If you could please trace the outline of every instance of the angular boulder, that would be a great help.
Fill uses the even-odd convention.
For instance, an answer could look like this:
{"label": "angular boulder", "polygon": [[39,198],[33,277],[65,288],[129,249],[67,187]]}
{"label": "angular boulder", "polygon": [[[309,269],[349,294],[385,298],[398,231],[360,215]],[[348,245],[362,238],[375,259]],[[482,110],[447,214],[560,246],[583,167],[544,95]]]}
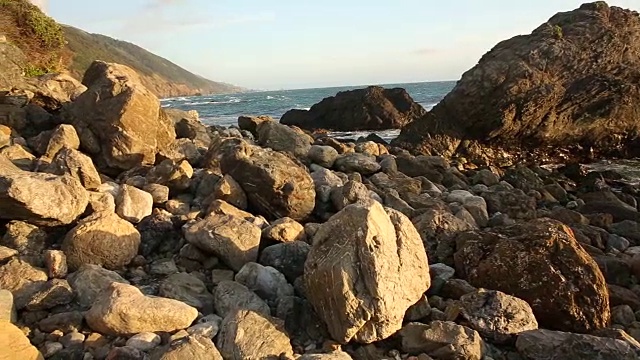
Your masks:
{"label": "angular boulder", "polygon": [[302,134],[287,126],[274,121],[267,121],[260,123],[257,127],[258,137],[258,141],[261,146],[270,148],[276,151],[288,152],[299,158],[306,157],[309,151],[313,138],[305,134]]}
{"label": "angular boulder", "polygon": [[363,343],[369,343],[387,338],[401,328],[403,318],[407,309],[418,301],[430,286],[430,278],[427,257],[419,235],[409,219],[397,211],[383,208],[378,202],[348,206],[320,227],[315,235],[312,248],[305,263],[304,281],[307,298],[327,325],[332,338],[344,344],[352,340]]}
{"label": "angular boulder", "polygon": [[402,350],[411,354],[416,354],[425,353],[436,359],[451,359],[482,360],[485,350],[484,343],[480,335],[475,331],[466,327],[458,325],[452,322],[434,321],[428,325],[417,323],[410,323],[405,326],[399,331],[399,335],[401,342]]}
{"label": "angular boulder", "polygon": [[543,218],[498,229],[496,233],[488,232],[466,233],[458,239],[458,250],[454,255],[457,273],[470,282],[473,286],[500,291],[524,300],[529,303],[538,322],[542,327],[564,331],[583,333],[594,331],[608,326],[610,318],[609,295],[604,277],[593,258],[581,247],[567,226],[555,220]]}
{"label": "angular boulder", "polygon": [[118,336],[132,335],[143,332],[171,332],[189,327],[198,315],[198,310],[177,300],[155,297],[147,297],[134,286],[118,283],[113,283],[101,295],[85,315],[85,319],[90,328],[99,333]]}
{"label": "angular boulder", "polygon": [[336,96],[325,98],[319,103],[314,105],[308,110],[290,110],[282,116],[280,123],[287,125],[292,125],[309,130],[323,129],[341,131],[368,130],[376,130],[401,128],[424,115],[426,111],[421,105],[417,104],[405,90],[400,88],[386,89],[379,86],[372,86],[362,89],[339,92]]}
{"label": "angular boulder", "polygon": [[58,176],[41,173],[35,173],[24,171],[15,166],[8,158],[0,155],[0,218],[12,220],[23,220],[38,225],[50,226],[67,225],[76,220],[86,209],[89,199],[88,193],[79,181],[68,175]]}
{"label": "angular boulder", "polygon": [[636,120],[640,108],[640,86],[636,80],[640,71],[640,42],[633,40],[640,36],[640,19],[634,11],[609,6],[602,1],[585,4],[573,11],[558,13],[528,35],[515,37],[500,43],[484,56],[475,67],[465,73],[452,91],[424,117],[406,126],[393,144],[416,152],[449,156],[459,154],[472,161],[480,163],[494,163],[500,153],[506,153],[508,162],[514,164],[519,156],[531,156],[535,159],[559,159],[563,153],[575,160],[621,156],[636,157],[640,152],[640,123]]}
{"label": "angular boulder", "polygon": [[96,163],[100,169],[127,170],[136,166],[154,164],[157,151],[174,142],[176,136],[173,124],[166,114],[161,113],[159,100],[153,93],[143,86],[139,76],[131,69],[123,65],[94,61],[84,75],[82,83],[89,88],[64,109],[62,116],[65,122],[69,122],[77,129],[83,149],[96,157]]}
{"label": "angular boulder", "polygon": [[83,154],[79,151],[65,147],[57,152],[49,166],[44,171],[57,175],[67,175],[76,179],[88,190],[97,190],[102,183],[101,178],[90,157]]}
{"label": "angular boulder", "polygon": [[301,164],[282,153],[250,145],[245,142],[241,142],[233,146],[226,147],[220,163],[220,167],[223,173],[231,175],[242,187],[247,195],[250,206],[260,214],[272,219],[290,217],[298,221],[304,220],[313,210],[315,205],[315,187],[310,175],[306,168]]}

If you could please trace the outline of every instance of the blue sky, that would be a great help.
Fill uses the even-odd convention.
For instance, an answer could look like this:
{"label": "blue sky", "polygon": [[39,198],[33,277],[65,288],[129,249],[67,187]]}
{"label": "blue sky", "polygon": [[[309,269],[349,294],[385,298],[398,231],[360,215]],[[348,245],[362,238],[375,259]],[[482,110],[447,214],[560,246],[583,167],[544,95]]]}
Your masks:
{"label": "blue sky", "polygon": [[[497,42],[516,35],[529,33],[557,12],[575,9],[585,1],[561,0],[515,1],[499,0],[456,0],[442,1],[420,0],[276,0],[121,0],[99,1],[73,0],[42,1],[49,15],[63,23],[135,43],[196,73],[214,80],[223,81],[255,89],[274,89],[447,80],[456,80]],[[640,10],[640,0],[610,0],[608,4]]]}

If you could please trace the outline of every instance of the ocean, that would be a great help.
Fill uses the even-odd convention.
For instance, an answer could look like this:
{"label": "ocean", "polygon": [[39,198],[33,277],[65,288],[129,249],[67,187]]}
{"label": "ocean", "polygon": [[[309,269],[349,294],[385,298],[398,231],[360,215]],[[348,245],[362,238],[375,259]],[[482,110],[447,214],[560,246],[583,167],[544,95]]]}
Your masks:
{"label": "ocean", "polygon": [[[183,110],[197,110],[204,124],[227,126],[236,125],[238,117],[242,115],[268,115],[278,120],[286,111],[293,109],[307,109],[327,97],[336,95],[338,92],[367,87],[363,86],[357,86],[271,91],[243,93],[223,95],[213,95],[162,99],[162,106],[176,108]],[[386,88],[403,87],[414,100],[428,110],[437,104],[455,85],[455,80],[445,82],[431,82],[396,84],[386,84],[380,85]],[[335,132],[330,134],[337,138],[354,138],[367,135],[371,132]],[[380,136],[386,140],[390,140],[398,136],[400,130],[375,131]]]}

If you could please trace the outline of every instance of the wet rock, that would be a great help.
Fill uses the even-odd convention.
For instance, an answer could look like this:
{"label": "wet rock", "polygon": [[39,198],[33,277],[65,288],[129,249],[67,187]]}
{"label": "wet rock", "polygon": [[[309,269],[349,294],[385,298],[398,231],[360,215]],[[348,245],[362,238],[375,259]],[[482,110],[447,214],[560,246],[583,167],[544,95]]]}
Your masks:
{"label": "wet rock", "polygon": [[478,360],[482,359],[485,351],[483,342],[479,334],[473,330],[456,324],[451,322],[433,321],[428,325],[417,323],[409,323],[402,328],[399,333],[401,340],[403,351],[415,355],[425,353],[437,359],[459,359]]}
{"label": "wet rock", "polygon": [[305,167],[281,153],[249,145],[245,143],[241,143],[226,150],[220,164],[223,172],[232,176],[242,187],[246,192],[250,205],[260,214],[272,219],[287,217],[300,221],[304,219],[312,212],[315,205],[315,189],[313,181]]}
{"label": "wet rock", "polygon": [[223,318],[237,310],[250,310],[265,315],[270,315],[270,310],[268,305],[257,295],[242,284],[232,281],[221,281],[213,291],[214,301],[214,306],[217,314]]}
{"label": "wet rock", "polygon": [[160,331],[169,332],[186,328],[194,321],[198,313],[196,309],[176,300],[144,296],[137,288],[126,284],[112,283],[109,287],[99,298],[85,315],[85,319],[90,327],[95,331],[105,334],[121,336],[146,332],[156,332]]}
{"label": "wet rock", "polygon": [[255,263],[247,263],[240,270],[235,277],[235,281],[246,286],[250,290],[254,292],[274,308],[280,298],[293,295],[294,291],[293,287],[287,281],[283,274],[273,268]]}
{"label": "wet rock", "polygon": [[[217,346],[224,358],[230,360],[279,358],[282,354],[290,356],[293,356],[293,350],[288,336],[281,321],[249,310],[239,310],[230,314],[223,320],[217,342]],[[255,341],[255,339],[260,339],[260,341]]]}
{"label": "wet rock", "polygon": [[[395,210],[385,209],[378,203],[373,202],[365,205],[350,205],[320,227],[314,238],[314,245],[306,261],[304,279],[307,298],[327,325],[333,339],[342,342],[354,341],[368,343],[386,338],[399,329],[406,310],[420,299],[429,286],[430,281],[425,251],[418,233],[407,218]],[[369,305],[372,298],[377,299],[373,304]]]}
{"label": "wet rock", "polygon": [[525,332],[519,335],[515,345],[519,354],[529,360],[543,360],[561,357],[567,359],[586,359],[611,360],[628,360],[637,359],[637,355],[626,342],[619,340],[579,334],[567,333],[540,329]]}
{"label": "wet rock", "polygon": [[481,289],[475,292],[465,295],[460,298],[461,310],[461,315],[464,320],[464,324],[480,333],[484,339],[494,343],[504,343],[510,340],[516,335],[522,332],[530,330],[536,330],[538,325],[530,306],[525,301],[498,291]]}
{"label": "wet rock", "polygon": [[571,230],[561,223],[548,219],[537,219],[524,223],[499,229],[497,233],[472,233],[458,240],[458,250],[455,255],[456,272],[470,282],[474,286],[498,290],[527,301],[531,306],[539,324],[549,328],[578,332],[587,332],[606,327],[610,318],[608,293],[604,277],[591,257],[579,245],[573,236]]}
{"label": "wet rock", "polygon": [[76,301],[83,307],[89,307],[98,300],[101,293],[109,288],[110,283],[115,283],[129,284],[129,282],[113,271],[108,270],[96,265],[83,265],[75,272],[69,275],[68,280],[76,295]]}
{"label": "wet rock", "polygon": [[206,252],[215,255],[232,269],[238,271],[247,263],[257,261],[261,234],[260,228],[255,225],[235,216],[221,216],[213,214],[206,218],[195,223],[187,226],[184,231],[186,240],[197,247]]}
{"label": "wet rock", "polygon": [[16,167],[5,157],[0,157],[0,218],[12,220],[23,220],[38,225],[53,226],[70,224],[78,218],[84,211],[88,203],[88,194],[80,182],[69,176],[55,176],[50,174],[26,172]]}
{"label": "wet rock", "polygon": [[133,225],[112,213],[98,213],[81,221],[66,236],[63,242],[62,249],[67,256],[69,268],[75,270],[86,264],[100,265],[108,269],[116,269],[128,265],[137,254],[140,243],[140,234]]}

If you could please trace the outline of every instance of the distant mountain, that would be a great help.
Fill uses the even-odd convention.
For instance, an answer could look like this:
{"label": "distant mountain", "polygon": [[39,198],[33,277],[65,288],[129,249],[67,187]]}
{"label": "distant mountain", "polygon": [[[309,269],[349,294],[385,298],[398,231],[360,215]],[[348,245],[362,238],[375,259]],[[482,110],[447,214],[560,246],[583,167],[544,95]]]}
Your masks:
{"label": "distant mountain", "polygon": [[89,33],[73,27],[59,24],[41,12],[39,8],[24,0],[0,0],[0,36],[4,35],[8,43],[16,46],[23,52],[27,59],[23,66],[25,76],[37,76],[45,73],[66,71],[79,80],[92,61],[99,60],[124,64],[136,70],[140,75],[145,86],[160,97],[184,96],[202,94],[229,93],[245,91],[245,89],[225,83],[215,82],[194,74],[167,60],[131,43],[114,39],[103,35]]}

